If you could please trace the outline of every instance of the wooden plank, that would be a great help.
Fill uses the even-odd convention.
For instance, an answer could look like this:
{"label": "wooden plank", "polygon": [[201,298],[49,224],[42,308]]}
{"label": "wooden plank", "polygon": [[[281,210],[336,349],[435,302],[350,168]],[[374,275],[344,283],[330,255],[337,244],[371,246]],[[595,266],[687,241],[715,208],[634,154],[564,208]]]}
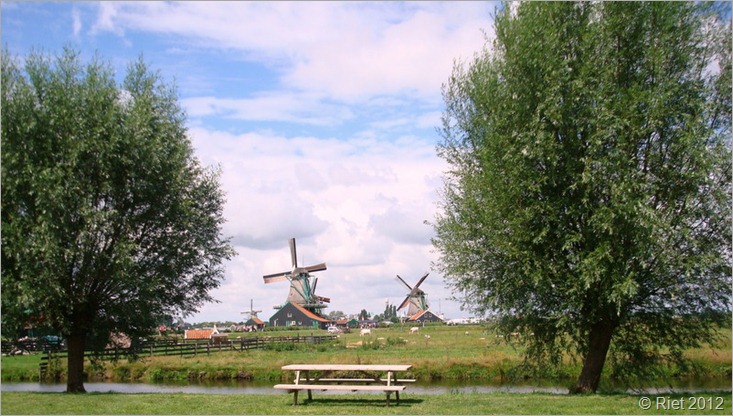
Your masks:
{"label": "wooden plank", "polygon": [[405,390],[406,386],[376,386],[354,385],[336,385],[314,384],[278,384],[272,387],[278,389],[295,391],[296,390],[334,390],[357,391],[384,391],[397,392]]}
{"label": "wooden plank", "polygon": [[386,379],[366,378],[319,378],[311,381],[322,383],[320,382],[329,383],[373,383],[382,382],[382,381],[386,382]]}
{"label": "wooden plank", "polygon": [[290,364],[282,367],[283,370],[318,371],[408,371],[413,365],[384,365],[380,364],[376,365],[364,365],[342,364]]}
{"label": "wooden plank", "polygon": [[[376,380],[367,378],[320,378],[316,380],[319,382],[378,382],[376,381],[383,382],[387,382],[387,378],[381,378]],[[391,382],[404,383],[411,383],[416,382],[416,379],[397,379],[395,380],[391,380]]]}

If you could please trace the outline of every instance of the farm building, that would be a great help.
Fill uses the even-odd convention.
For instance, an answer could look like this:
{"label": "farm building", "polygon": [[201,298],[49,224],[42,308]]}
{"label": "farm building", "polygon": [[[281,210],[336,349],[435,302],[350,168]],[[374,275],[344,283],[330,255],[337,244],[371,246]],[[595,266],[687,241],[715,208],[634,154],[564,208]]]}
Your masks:
{"label": "farm building", "polygon": [[338,320],[335,322],[335,326],[336,326],[343,329],[346,328],[357,328],[358,326],[358,321],[355,319],[348,320],[346,319],[340,319],[342,320]]}
{"label": "farm building", "polygon": [[443,322],[443,320],[439,317],[428,310],[422,310],[408,318],[407,322],[414,322],[418,323],[431,322]]}
{"label": "farm building", "polygon": [[365,320],[359,320],[357,325],[361,328],[376,328],[378,324],[377,320],[367,319]]}
{"label": "farm building", "polygon": [[245,321],[245,326],[252,328],[253,328],[258,331],[260,331],[264,330],[265,324],[262,320],[255,316],[255,317],[250,318],[246,323]]}
{"label": "farm building", "polygon": [[314,313],[295,303],[287,302],[270,318],[269,323],[270,326],[293,326],[314,327],[324,329],[326,329],[332,321]]}

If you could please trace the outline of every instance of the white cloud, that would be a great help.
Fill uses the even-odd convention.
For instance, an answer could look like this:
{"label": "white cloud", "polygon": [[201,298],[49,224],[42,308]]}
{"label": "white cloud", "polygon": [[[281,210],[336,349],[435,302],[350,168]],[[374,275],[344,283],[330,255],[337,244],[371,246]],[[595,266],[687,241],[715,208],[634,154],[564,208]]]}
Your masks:
{"label": "white cloud", "polygon": [[[294,69],[285,76],[286,83],[295,87],[315,85],[335,96],[347,100],[359,99],[380,94],[409,93],[424,97],[434,97],[440,86],[451,73],[454,58],[468,55],[484,44],[480,29],[486,24],[487,18],[479,12],[483,3],[476,3],[473,16],[446,14],[447,9],[438,5],[424,5],[386,27],[372,26],[358,16],[350,16],[355,22],[349,36],[339,36],[338,32],[330,33],[323,43],[308,46],[307,55],[296,62]],[[461,18],[461,25],[455,25],[455,18]]]}
{"label": "white cloud", "polygon": [[391,240],[407,244],[425,244],[425,242],[429,242],[433,235],[432,229],[421,220],[433,219],[427,216],[434,213],[433,209],[425,202],[431,200],[424,200],[422,201],[413,201],[412,203],[402,204],[408,206],[392,206],[383,213],[372,217],[370,224],[377,233]]}
{"label": "white cloud", "polygon": [[73,36],[76,37],[80,34],[82,27],[81,17],[78,8],[74,7],[72,10],[72,28]]}
{"label": "white cloud", "polygon": [[421,128],[435,128],[440,126],[442,122],[442,113],[439,111],[430,111],[432,112],[425,113],[419,116],[416,122],[416,127]]}
{"label": "white cloud", "polygon": [[197,117],[215,116],[233,119],[265,121],[281,121],[315,125],[336,125],[355,116],[350,109],[342,105],[328,104],[323,97],[308,93],[278,92],[260,92],[249,98],[219,98],[210,96],[189,98],[182,100],[182,104],[187,110],[188,116]]}
{"label": "white cloud", "polygon": [[111,32],[121,36],[124,34],[123,29],[116,24],[117,16],[117,4],[110,2],[99,2],[99,10],[96,21],[91,27],[90,32],[93,34],[97,34],[101,32]]}
{"label": "white cloud", "polygon": [[484,44],[484,36],[481,30],[489,27],[490,3],[478,2],[423,3],[341,2],[174,2],[103,3],[92,31],[110,30],[120,35],[125,29],[170,34],[189,45],[226,50],[246,59],[267,63],[280,72],[283,85],[301,91],[317,92],[338,100],[359,101],[381,94],[411,94],[438,100],[440,86],[449,76],[455,58],[468,58]]}

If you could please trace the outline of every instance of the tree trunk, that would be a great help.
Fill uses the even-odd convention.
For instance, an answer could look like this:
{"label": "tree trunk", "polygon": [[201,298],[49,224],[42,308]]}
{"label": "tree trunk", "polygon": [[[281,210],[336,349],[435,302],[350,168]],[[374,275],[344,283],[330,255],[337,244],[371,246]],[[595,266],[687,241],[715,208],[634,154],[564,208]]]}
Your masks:
{"label": "tree trunk", "polygon": [[85,338],[85,334],[73,334],[68,337],[67,343],[68,353],[67,362],[68,372],[66,393],[85,393],[86,391],[84,387],[84,360]]}
{"label": "tree trunk", "polygon": [[610,345],[615,326],[606,322],[599,322],[592,327],[589,336],[589,343],[580,375],[575,386],[570,391],[571,394],[585,393],[595,393],[599,384],[601,375]]}

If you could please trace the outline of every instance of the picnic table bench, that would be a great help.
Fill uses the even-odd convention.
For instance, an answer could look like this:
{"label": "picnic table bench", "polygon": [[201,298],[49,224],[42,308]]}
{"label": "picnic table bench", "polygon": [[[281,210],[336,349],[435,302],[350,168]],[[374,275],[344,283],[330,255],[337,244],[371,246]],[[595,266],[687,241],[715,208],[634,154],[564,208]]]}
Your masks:
{"label": "picnic table bench", "polygon": [[[386,406],[390,405],[390,395],[394,392],[399,405],[399,393],[407,387],[403,383],[415,382],[415,379],[401,379],[396,377],[396,373],[409,370],[412,365],[366,365],[336,364],[293,364],[283,366],[282,369],[296,372],[293,384],[278,384],[273,387],[277,389],[282,389],[294,394],[294,405],[297,405],[298,391],[307,390],[309,400],[312,400],[312,390],[371,391],[383,391],[386,395]],[[333,376],[339,372],[346,372],[363,374],[361,378]],[[311,377],[310,371],[318,371],[318,376]]]}

